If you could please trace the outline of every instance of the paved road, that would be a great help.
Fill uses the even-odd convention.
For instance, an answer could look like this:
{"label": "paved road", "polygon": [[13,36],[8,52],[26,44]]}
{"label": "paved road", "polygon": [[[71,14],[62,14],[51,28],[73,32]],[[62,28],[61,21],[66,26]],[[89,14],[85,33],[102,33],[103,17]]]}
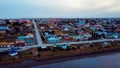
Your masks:
{"label": "paved road", "polygon": [[[98,40],[94,40],[86,41],[74,42],[69,42],[69,44],[80,44],[91,43],[89,44],[93,43],[100,42],[110,41],[114,42],[115,41],[120,41],[120,39],[102,39]],[[66,44],[64,43],[57,43],[60,44]]]}
{"label": "paved road", "polygon": [[8,51],[8,50],[12,48],[0,48],[0,52]]}
{"label": "paved road", "polygon": [[[112,41],[112,42],[116,41],[120,41],[120,39],[104,39],[100,40],[96,40],[86,41],[74,42],[68,42],[69,45],[70,44],[82,44],[91,43],[89,44],[94,43],[95,43],[98,42],[96,43],[103,42],[107,41],[106,42],[108,41]],[[19,47],[23,50],[19,50],[22,51],[26,50],[30,48],[33,48],[42,47],[38,45],[33,45],[35,46],[31,46]],[[63,44],[67,44],[67,43],[56,43],[54,44],[44,44],[42,45],[46,47],[49,46],[54,46],[56,44],[62,45]]]}
{"label": "paved road", "polygon": [[34,25],[34,28],[37,41],[38,44],[36,45],[42,47],[42,48],[46,48],[47,47],[43,45],[42,39],[40,35],[39,30],[35,21],[33,19],[32,21]]}
{"label": "paved road", "polygon": [[34,28],[37,41],[38,45],[41,45],[41,47],[43,43],[42,42],[41,35],[40,37],[39,30],[35,21],[33,19],[32,21],[34,25]]}
{"label": "paved road", "polygon": [[[70,44],[80,44],[91,43],[96,43],[103,42],[107,41],[105,42],[109,41],[113,41],[112,42],[116,41],[120,41],[120,37],[119,39],[107,39],[95,40],[86,41],[74,42],[68,42],[69,45]],[[35,45],[31,46],[19,47],[21,50],[19,51],[23,51],[28,49],[31,48],[41,47],[41,45]],[[56,44],[60,44],[60,45],[64,44],[68,44],[66,43],[56,43],[54,44],[42,44],[42,46],[46,46],[44,48],[48,46],[54,46]],[[5,51],[6,51],[11,48],[0,48],[0,52]]]}

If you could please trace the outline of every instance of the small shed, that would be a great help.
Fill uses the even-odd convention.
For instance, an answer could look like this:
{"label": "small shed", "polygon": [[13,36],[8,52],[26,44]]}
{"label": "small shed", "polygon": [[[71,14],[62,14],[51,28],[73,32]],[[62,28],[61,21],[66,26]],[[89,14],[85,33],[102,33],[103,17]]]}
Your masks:
{"label": "small shed", "polygon": [[103,42],[104,45],[102,46],[105,47],[109,45],[109,42]]}

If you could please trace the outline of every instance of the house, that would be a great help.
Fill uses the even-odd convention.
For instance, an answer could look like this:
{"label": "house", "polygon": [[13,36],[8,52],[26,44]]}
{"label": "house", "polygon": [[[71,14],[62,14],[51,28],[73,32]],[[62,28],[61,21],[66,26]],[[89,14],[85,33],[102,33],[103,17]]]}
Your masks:
{"label": "house", "polygon": [[31,33],[27,33],[27,36],[30,36],[34,38],[34,35]]}
{"label": "house", "polygon": [[10,34],[6,34],[5,37],[8,38],[13,38],[14,36]]}
{"label": "house", "polygon": [[0,22],[1,25],[6,23],[1,21]]}
{"label": "house", "polygon": [[11,28],[10,30],[9,28],[9,33],[12,34],[12,35],[17,33],[15,29]]}
{"label": "house", "polygon": [[60,41],[60,39],[56,37],[49,37],[51,38],[47,38],[47,42],[50,43],[56,43]]}
{"label": "house", "polygon": [[39,24],[39,28],[43,31],[45,31],[50,29],[48,25],[44,24]]}
{"label": "house", "polygon": [[10,23],[17,22],[14,20],[9,20]]}
{"label": "house", "polygon": [[85,37],[83,38],[91,38],[93,36],[91,34],[87,33],[82,35]]}
{"label": "house", "polygon": [[27,23],[31,21],[27,20],[16,20],[16,22],[23,23]]}
{"label": "house", "polygon": [[84,38],[84,36],[83,35],[79,35],[77,36],[73,36],[71,37],[75,40],[80,40]]}
{"label": "house", "polygon": [[119,36],[119,34],[117,33],[115,33],[113,34],[112,35],[113,38],[118,38]]}
{"label": "house", "polygon": [[6,42],[1,42],[0,45],[1,48],[10,47],[14,47],[15,43],[13,42],[10,43]]}
{"label": "house", "polygon": [[65,45],[58,46],[61,47],[63,49],[67,49],[68,46],[64,44]]}
{"label": "house", "polygon": [[108,33],[109,32],[101,32],[106,36]]}
{"label": "house", "polygon": [[85,24],[85,22],[80,22],[76,23],[76,26],[81,26]]}
{"label": "house", "polygon": [[0,19],[0,22],[3,22],[3,19]]}
{"label": "house", "polygon": [[33,25],[30,23],[25,23],[26,28],[27,27],[31,27]]}
{"label": "house", "polygon": [[18,49],[16,48],[11,48],[9,52],[7,53],[11,56],[14,56],[18,54]]}
{"label": "house", "polygon": [[67,37],[66,36],[65,40],[69,41],[73,39],[71,37]]}
{"label": "house", "polygon": [[34,43],[33,37],[31,36],[18,36],[16,40],[16,43],[23,43],[24,44],[25,42],[25,45],[33,45]]}
{"label": "house", "polygon": [[9,29],[8,26],[0,26],[0,31],[5,31]]}
{"label": "house", "polygon": [[114,31],[120,32],[120,28],[118,28]]}
{"label": "house", "polygon": [[0,34],[4,34],[5,36],[6,32],[7,31],[1,31],[0,29]]}
{"label": "house", "polygon": [[54,19],[50,19],[49,22],[53,24],[55,20]]}
{"label": "house", "polygon": [[91,30],[94,31],[96,30],[96,27],[90,27]]}
{"label": "house", "polygon": [[23,46],[27,45],[25,42],[25,38],[24,40],[25,36],[18,36],[15,42],[15,46]]}
{"label": "house", "polygon": [[103,42],[104,46],[103,44],[103,47],[107,47],[109,44],[109,42]]}
{"label": "house", "polygon": [[15,42],[15,46],[25,46],[25,41],[20,40],[22,41],[18,40],[16,40]]}
{"label": "house", "polygon": [[64,31],[69,31],[69,29],[70,28],[66,27],[65,26]]}
{"label": "house", "polygon": [[54,26],[50,26],[50,29],[54,29]]}
{"label": "house", "polygon": [[40,27],[41,30],[45,30],[45,27],[43,26]]}
{"label": "house", "polygon": [[88,23],[87,23],[83,26],[85,27],[89,27],[92,26]]}
{"label": "house", "polygon": [[34,45],[34,41],[33,37],[29,36],[26,36],[25,41],[26,44],[29,45]]}
{"label": "house", "polygon": [[32,26],[32,23],[28,21],[29,22],[23,23],[26,24],[24,25],[28,27]]}
{"label": "house", "polygon": [[47,32],[44,32],[44,35],[46,38],[50,36],[51,35]]}
{"label": "house", "polygon": [[102,32],[98,31],[94,33],[96,33],[96,34],[100,35],[104,34]]}
{"label": "house", "polygon": [[61,44],[63,45],[58,44],[54,44],[55,48],[56,46],[61,48],[62,49],[68,49],[66,48],[70,45],[67,43],[65,44]]}

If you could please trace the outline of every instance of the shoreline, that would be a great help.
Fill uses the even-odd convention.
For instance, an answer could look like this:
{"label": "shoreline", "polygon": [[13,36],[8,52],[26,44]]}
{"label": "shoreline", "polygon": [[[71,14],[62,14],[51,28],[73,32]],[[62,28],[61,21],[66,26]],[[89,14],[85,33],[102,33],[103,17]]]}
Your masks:
{"label": "shoreline", "polygon": [[[60,63],[60,62],[71,61],[71,60],[77,60],[77,59],[94,58],[94,57],[104,56],[104,55],[112,55],[117,53],[120,53],[120,50],[116,50],[111,52],[99,53],[100,54],[82,55],[82,56],[72,56],[73,57],[59,58],[59,59],[52,59],[53,60],[43,61],[41,62],[41,61],[36,61],[34,63],[31,63],[31,64],[22,64],[23,62],[21,62],[21,64],[15,64],[15,65],[13,64],[11,65],[9,64],[8,65],[0,65],[0,68],[8,68],[8,67],[12,67],[12,68],[18,68],[18,65],[19,67],[25,67],[25,68],[34,67],[34,66],[39,66],[39,65],[48,65],[48,64],[53,64],[53,63]],[[25,61],[24,62],[25,62]]]}
{"label": "shoreline", "polygon": [[[45,65],[49,64],[62,62],[67,61],[78,59],[87,58],[92,58],[104,55],[109,55],[113,54],[120,53],[120,46],[118,45],[117,49],[115,45],[114,47],[112,46],[110,47],[105,50],[106,49],[102,50],[96,50],[98,51],[93,50],[92,52],[81,53],[79,54],[77,53],[69,55],[67,55],[69,54],[60,56],[58,55],[60,57],[53,56],[55,57],[50,56],[52,57],[48,57],[42,56],[43,57],[41,58],[40,56],[39,59],[36,60],[36,58],[31,59],[27,60],[22,61],[24,62],[15,63],[17,64],[13,64],[3,65],[5,64],[1,65],[0,64],[0,68],[2,65],[3,67],[4,68],[4,66],[16,68],[19,66],[20,67],[26,67],[27,68],[32,66],[32,67],[40,65]],[[46,58],[42,59],[44,57]]]}
{"label": "shoreline", "polygon": [[[86,55],[78,56],[74,56],[62,58],[54,59],[46,61],[41,61],[43,62],[39,65],[45,65],[49,64],[62,62],[67,61],[75,60],[78,59],[91,58],[102,56],[107,55],[112,55],[118,53],[120,53],[120,50],[116,51],[108,52],[96,54]],[[38,62],[40,62],[39,60]]]}

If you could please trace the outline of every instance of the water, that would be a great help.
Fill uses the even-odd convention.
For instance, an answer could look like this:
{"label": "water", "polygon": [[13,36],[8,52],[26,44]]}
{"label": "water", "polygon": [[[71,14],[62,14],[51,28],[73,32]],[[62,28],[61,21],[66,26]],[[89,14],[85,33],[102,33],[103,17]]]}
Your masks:
{"label": "water", "polygon": [[105,55],[97,56],[90,57],[84,58],[82,58],[71,60],[66,61],[62,62],[54,63],[45,65],[41,65],[32,67],[30,68],[120,68],[120,53],[114,53]]}

